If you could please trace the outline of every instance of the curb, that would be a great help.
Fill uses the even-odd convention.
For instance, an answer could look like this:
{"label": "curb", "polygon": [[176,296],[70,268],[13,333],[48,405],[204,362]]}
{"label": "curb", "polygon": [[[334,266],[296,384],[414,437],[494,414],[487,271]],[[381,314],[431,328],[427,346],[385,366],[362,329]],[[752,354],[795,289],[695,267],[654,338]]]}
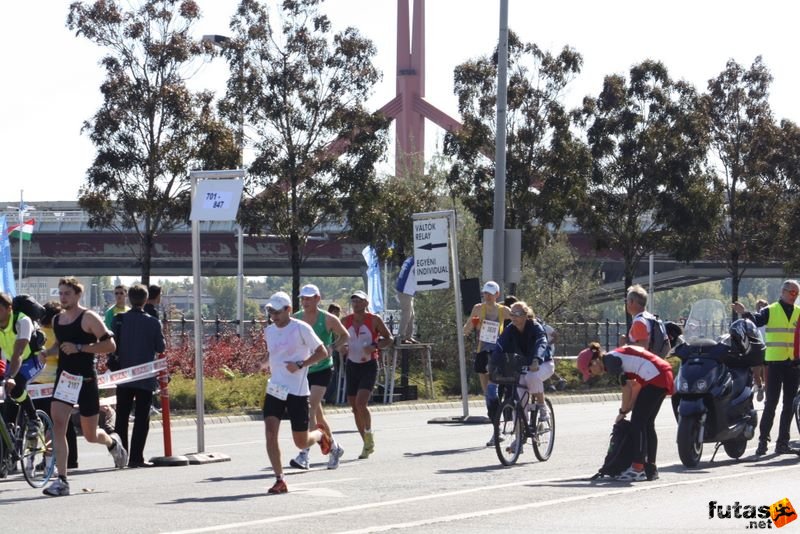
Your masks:
{"label": "curb", "polygon": [[[392,412],[420,411],[442,409],[452,409],[457,410],[462,408],[462,401],[449,401],[443,402],[429,401],[410,404],[397,403],[393,404],[370,404],[370,411],[375,413]],[[552,395],[548,397],[554,405],[616,401],[621,399],[621,392],[612,392],[610,393],[594,393],[578,395]],[[261,413],[254,413],[241,415],[205,415],[204,420],[205,425],[210,425],[259,421],[263,420]],[[191,416],[172,418],[170,422],[172,427],[179,427],[196,426],[197,419]],[[344,406],[325,406],[325,414],[351,414],[351,408]],[[474,408],[480,410],[485,409],[485,403],[481,400],[471,400],[468,404],[470,409]],[[150,421],[150,428],[161,428],[161,419]]]}

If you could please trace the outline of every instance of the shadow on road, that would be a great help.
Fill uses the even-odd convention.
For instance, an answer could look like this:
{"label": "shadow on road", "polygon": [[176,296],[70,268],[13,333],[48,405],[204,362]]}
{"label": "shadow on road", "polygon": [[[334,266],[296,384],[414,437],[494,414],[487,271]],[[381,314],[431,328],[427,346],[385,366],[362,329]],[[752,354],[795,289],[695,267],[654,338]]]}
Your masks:
{"label": "shadow on road", "polygon": [[467,448],[455,449],[439,450],[435,450],[419,452],[408,452],[404,453],[404,457],[413,458],[417,457],[434,456],[442,456],[472,452],[480,450],[486,449],[486,447],[471,447]]}

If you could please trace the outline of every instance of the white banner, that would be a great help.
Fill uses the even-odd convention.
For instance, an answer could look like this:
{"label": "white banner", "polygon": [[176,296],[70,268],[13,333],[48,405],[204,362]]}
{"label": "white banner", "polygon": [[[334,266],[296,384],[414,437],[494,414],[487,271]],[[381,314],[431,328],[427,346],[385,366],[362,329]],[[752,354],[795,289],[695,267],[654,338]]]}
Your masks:
{"label": "white banner", "polygon": [[[97,376],[98,389],[109,389],[114,388],[118,385],[140,380],[158,375],[159,373],[167,368],[167,363],[165,358],[160,358],[151,362],[115,371],[108,371],[105,373]],[[29,384],[26,388],[32,399],[46,398],[53,395],[54,384]],[[5,389],[0,387],[0,400],[4,400],[5,396]]]}

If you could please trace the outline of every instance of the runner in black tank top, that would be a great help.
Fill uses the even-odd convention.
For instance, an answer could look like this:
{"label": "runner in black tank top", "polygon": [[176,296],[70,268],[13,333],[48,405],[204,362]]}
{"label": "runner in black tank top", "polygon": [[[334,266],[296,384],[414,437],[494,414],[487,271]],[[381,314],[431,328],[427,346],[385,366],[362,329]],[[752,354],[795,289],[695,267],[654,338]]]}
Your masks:
{"label": "runner in black tank top", "polygon": [[57,343],[41,353],[46,357],[58,349],[59,359],[54,390],[51,400],[51,414],[53,421],[53,438],[58,474],[58,479],[42,492],[46,495],[55,497],[69,495],[70,491],[67,475],[67,459],[69,452],[66,436],[66,431],[76,398],[80,414],[81,429],[87,442],[102,444],[108,449],[117,468],[126,467],[128,455],[117,434],[110,435],[98,427],[99,395],[95,365],[95,355],[113,352],[116,348],[113,337],[98,314],[81,306],[80,300],[84,287],[78,280],[72,277],[66,277],[59,280],[59,300],[63,311],[53,318],[53,329]]}
{"label": "runner in black tank top", "polygon": [[[69,373],[82,376],[85,378],[96,378],[95,359],[95,355],[87,352],[80,352],[68,355],[61,349],[59,349],[59,357],[57,371],[59,374],[63,369]],[[78,345],[86,346],[97,341],[96,336],[83,330],[81,326],[85,310],[80,313],[77,319],[70,323],[61,325],[59,316],[55,316],[53,320],[53,328],[56,338],[60,343],[69,342]]]}

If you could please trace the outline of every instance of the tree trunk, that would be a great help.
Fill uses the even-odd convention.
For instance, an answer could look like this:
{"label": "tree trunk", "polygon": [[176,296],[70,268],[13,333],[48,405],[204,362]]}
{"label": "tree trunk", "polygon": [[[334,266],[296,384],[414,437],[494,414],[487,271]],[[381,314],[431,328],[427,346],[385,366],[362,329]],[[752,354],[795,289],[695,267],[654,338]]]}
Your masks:
{"label": "tree trunk", "polygon": [[289,238],[290,246],[290,259],[292,275],[292,305],[294,310],[299,310],[299,297],[300,275],[301,260],[300,253],[300,241],[297,231],[292,231]]}
{"label": "tree trunk", "polygon": [[141,259],[142,257],[141,272],[141,283],[148,287],[150,283],[150,277],[153,242],[153,235],[148,231],[146,231],[143,236],[142,243],[142,252]]}

